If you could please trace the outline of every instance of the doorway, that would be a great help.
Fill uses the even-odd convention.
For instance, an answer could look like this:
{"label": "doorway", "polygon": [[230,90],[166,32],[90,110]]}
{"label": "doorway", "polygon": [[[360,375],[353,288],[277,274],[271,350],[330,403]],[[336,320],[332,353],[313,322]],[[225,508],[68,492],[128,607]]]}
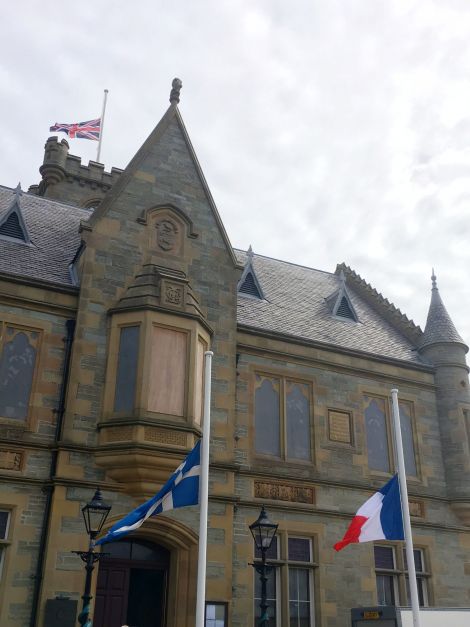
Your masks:
{"label": "doorway", "polygon": [[120,627],[125,624],[131,627],[165,627],[167,588],[170,554],[165,548],[142,540],[124,540],[106,544],[103,552],[108,554],[100,560],[97,583],[94,617],[93,623],[95,627]]}

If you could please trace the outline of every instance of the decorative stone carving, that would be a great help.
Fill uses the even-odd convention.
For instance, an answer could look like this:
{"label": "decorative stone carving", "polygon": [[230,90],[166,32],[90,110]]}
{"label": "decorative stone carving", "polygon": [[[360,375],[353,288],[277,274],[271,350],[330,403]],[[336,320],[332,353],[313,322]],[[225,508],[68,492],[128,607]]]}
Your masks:
{"label": "decorative stone carving", "polygon": [[184,433],[182,433],[154,427],[145,427],[144,435],[144,439],[147,441],[159,443],[166,444],[181,446],[185,447],[187,445],[186,436]]}
{"label": "decorative stone carving", "polygon": [[127,441],[132,440],[133,430],[132,426],[125,426],[121,427],[113,427],[106,430],[107,442],[114,442]]}
{"label": "decorative stone carving", "polygon": [[178,227],[175,222],[166,217],[156,223],[157,237],[157,246],[165,252],[174,251],[178,243]]}
{"label": "decorative stone carving", "polygon": [[162,303],[177,306],[183,306],[184,302],[184,284],[168,283],[170,282],[162,281],[163,288],[162,293]]}
{"label": "decorative stone carving", "polygon": [[329,437],[330,441],[352,444],[351,417],[348,412],[337,411],[329,410],[328,413]]}
{"label": "decorative stone carving", "polygon": [[254,497],[259,498],[300,503],[315,504],[315,491],[313,487],[305,486],[300,486],[295,484],[266,482],[254,480]]}
{"label": "decorative stone carving", "polygon": [[6,470],[10,470],[19,471],[21,470],[23,455],[20,451],[13,451],[5,449],[0,449],[0,468]]}
{"label": "decorative stone carving", "polygon": [[410,516],[415,517],[424,518],[424,505],[422,501],[410,500],[409,501],[409,506]]}

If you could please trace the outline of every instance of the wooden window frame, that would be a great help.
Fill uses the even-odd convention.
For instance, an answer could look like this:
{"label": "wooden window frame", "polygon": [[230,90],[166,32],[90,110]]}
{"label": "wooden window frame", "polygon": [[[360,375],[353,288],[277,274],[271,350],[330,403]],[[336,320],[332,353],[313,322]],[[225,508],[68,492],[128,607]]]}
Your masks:
{"label": "wooden window frame", "polygon": [[[316,572],[319,566],[315,558],[318,553],[317,540],[316,536],[300,533],[291,532],[282,530],[277,533],[277,559],[267,558],[267,563],[275,566],[276,575],[276,627],[281,627],[289,624],[290,615],[289,608],[289,569],[296,568],[306,569],[310,572],[309,580],[310,602],[310,627],[315,627],[318,617],[316,578]],[[289,559],[288,548],[288,542],[291,538],[308,540],[310,544],[310,561],[298,561]],[[261,564],[261,559],[256,556],[256,550],[253,542],[253,564]],[[257,572],[253,568],[253,600],[255,597]],[[257,603],[255,601],[252,608],[255,613]],[[253,624],[255,625],[256,621],[254,613]]]}
{"label": "wooden window frame", "polygon": [[[312,464],[314,460],[313,416],[313,386],[310,380],[275,372],[271,372],[257,369],[253,371],[252,409],[253,439],[253,449],[255,457],[261,459],[280,460],[290,464]],[[257,391],[256,379],[258,376],[263,378],[279,380],[280,385],[279,402],[280,440],[280,456],[265,453],[261,453],[256,450],[256,389]],[[292,457],[288,457],[287,450],[287,402],[286,385],[289,383],[299,384],[308,386],[309,418],[310,444],[310,457],[306,459]]]}
{"label": "wooden window frame", "polygon": [[[401,544],[377,542],[373,545],[392,549],[394,562],[394,569],[375,568],[375,559],[374,560],[374,570],[376,575],[389,575],[394,577],[395,595],[395,606],[409,607],[407,597],[406,580],[408,573],[405,563],[404,555],[405,547]],[[425,583],[423,596],[425,601],[423,607],[431,607],[431,580],[432,574],[428,567],[429,563],[429,555],[426,547],[418,546],[414,546],[414,551],[420,551],[425,570],[417,572],[417,579],[422,579]]]}
{"label": "wooden window frame", "polygon": [[206,618],[207,607],[208,605],[223,606],[224,608],[224,627],[228,627],[228,602],[222,601],[207,601],[206,599],[205,604],[205,614],[204,623],[206,626],[207,616]]}

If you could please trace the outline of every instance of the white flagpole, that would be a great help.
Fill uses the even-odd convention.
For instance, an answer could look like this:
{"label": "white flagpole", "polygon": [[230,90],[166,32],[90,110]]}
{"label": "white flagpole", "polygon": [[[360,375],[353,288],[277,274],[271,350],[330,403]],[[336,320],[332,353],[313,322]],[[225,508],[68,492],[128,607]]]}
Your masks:
{"label": "white flagpole", "polygon": [[398,466],[398,471],[402,509],[405,539],[409,582],[410,587],[411,603],[413,619],[413,627],[420,627],[420,617],[419,602],[415,567],[411,526],[409,508],[405,466],[400,421],[399,407],[398,400],[398,389],[391,389],[392,399],[394,429]]}
{"label": "white flagpole", "polygon": [[102,111],[100,126],[100,132],[97,151],[97,162],[100,162],[100,158],[102,142],[103,135],[104,125],[105,114],[107,101],[108,89],[104,89],[104,95]]}
{"label": "white flagpole", "polygon": [[201,469],[199,489],[200,511],[199,546],[197,584],[196,627],[204,627],[205,613],[206,567],[207,543],[208,494],[209,456],[210,428],[211,381],[211,372],[213,352],[207,350],[204,354],[205,361],[204,376],[204,399],[203,422],[203,430],[201,460]]}

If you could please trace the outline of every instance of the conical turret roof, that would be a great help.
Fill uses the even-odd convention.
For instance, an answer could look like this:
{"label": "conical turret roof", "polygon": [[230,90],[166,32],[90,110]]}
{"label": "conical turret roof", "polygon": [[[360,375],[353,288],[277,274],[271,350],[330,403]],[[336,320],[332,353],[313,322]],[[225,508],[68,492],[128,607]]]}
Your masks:
{"label": "conical turret roof", "polygon": [[421,349],[432,344],[441,343],[456,343],[467,346],[459,334],[446,309],[437,288],[436,277],[433,270],[432,278],[432,289],[431,300],[425,329],[417,347]]}

